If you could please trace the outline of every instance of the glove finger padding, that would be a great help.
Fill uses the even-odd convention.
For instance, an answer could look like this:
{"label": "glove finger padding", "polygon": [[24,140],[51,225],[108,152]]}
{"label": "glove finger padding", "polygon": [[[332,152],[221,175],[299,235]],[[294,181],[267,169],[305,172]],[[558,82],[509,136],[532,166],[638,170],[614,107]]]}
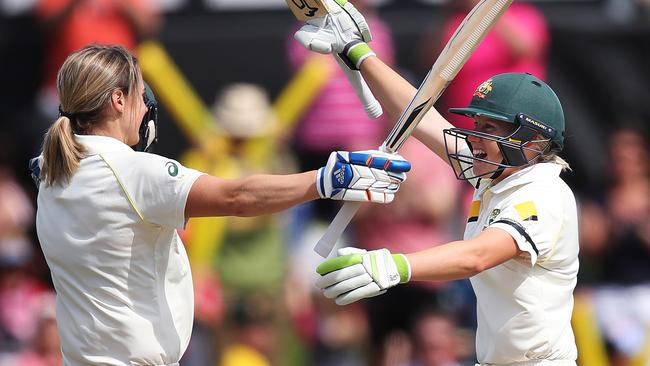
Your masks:
{"label": "glove finger padding", "polygon": [[325,297],[330,298],[335,298],[340,295],[365,286],[374,283],[372,277],[366,273],[338,282],[322,290]]}
{"label": "glove finger padding", "polygon": [[[318,278],[315,283],[316,287],[322,290],[335,284],[342,281],[365,274],[368,274],[361,263],[349,267],[345,267],[341,269],[322,275],[322,277]],[[369,281],[372,281],[371,277]]]}
{"label": "glove finger padding", "polygon": [[343,247],[338,249],[337,252],[337,256],[345,256],[355,254],[362,254],[367,253],[367,250],[349,246],[351,247]]}
{"label": "glove finger padding", "polygon": [[325,54],[333,53],[332,44],[336,42],[336,37],[332,32],[326,29],[320,28],[310,24],[306,24],[294,34],[294,38],[305,48],[318,53]]}
{"label": "glove finger padding", "polygon": [[385,192],[387,191],[385,190],[368,189],[364,190],[349,189],[345,190],[342,190],[332,197],[332,199],[356,202],[366,202],[381,203],[385,204],[390,203],[394,200],[394,194]]}
{"label": "glove finger padding", "polygon": [[361,13],[347,0],[325,0],[330,12],[324,17],[313,18],[307,21],[307,25],[300,29],[295,35],[296,40],[308,49],[320,53],[335,53],[340,55],[350,69],[357,70],[362,60],[375,54],[366,43],[373,39],[367,22]]}
{"label": "glove finger padding", "polygon": [[386,292],[386,290],[380,290],[376,283],[372,282],[371,283],[348,292],[337,296],[335,301],[337,305],[346,305],[357,301],[366,298],[374,297],[382,294]]}
{"label": "glove finger padding", "polygon": [[[330,16],[336,19],[341,26],[340,29],[343,31],[350,31],[353,25],[356,32],[364,42],[368,42],[372,41],[372,36],[369,27],[365,18],[354,6],[352,3],[346,0],[325,0],[329,9]],[[340,14],[344,12],[347,14]]]}

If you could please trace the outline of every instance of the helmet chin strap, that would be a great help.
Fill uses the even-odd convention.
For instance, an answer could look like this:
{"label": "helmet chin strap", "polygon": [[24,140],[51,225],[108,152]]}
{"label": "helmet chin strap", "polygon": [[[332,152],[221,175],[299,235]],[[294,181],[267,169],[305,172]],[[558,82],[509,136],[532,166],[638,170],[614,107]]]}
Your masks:
{"label": "helmet chin strap", "polygon": [[[495,171],[495,172],[488,178],[492,180],[496,179],[501,176],[505,169],[505,167],[501,166],[499,166]],[[501,164],[504,165],[506,164],[505,160],[503,159],[502,158]]]}

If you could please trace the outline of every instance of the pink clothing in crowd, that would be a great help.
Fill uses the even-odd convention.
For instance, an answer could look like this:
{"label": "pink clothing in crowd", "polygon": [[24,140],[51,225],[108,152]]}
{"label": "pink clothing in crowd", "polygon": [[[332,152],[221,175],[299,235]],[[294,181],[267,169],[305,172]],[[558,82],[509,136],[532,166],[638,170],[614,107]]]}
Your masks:
{"label": "pink clothing in crowd", "polygon": [[[512,72],[528,72],[544,80],[546,76],[547,67],[546,52],[550,38],[545,19],[541,13],[532,5],[524,3],[514,3],[507,11],[475,51],[444,94],[445,116],[448,120],[458,127],[467,128],[473,128],[473,120],[449,113],[445,110],[452,107],[464,107],[468,105],[477,86],[490,77],[501,73]],[[466,15],[465,13],[457,13],[448,20],[444,29],[444,43],[449,39]],[[507,38],[504,34],[511,33],[512,29],[516,30],[516,36],[527,46],[522,50],[517,50],[508,43]]]}
{"label": "pink clothing in crowd", "polygon": [[38,320],[37,315],[42,305],[44,298],[50,294],[49,290],[38,280],[19,274],[11,274],[11,278],[4,278],[0,284],[0,326],[22,343],[27,343],[34,335],[36,331]]}
{"label": "pink clothing in crowd", "polygon": [[[355,150],[375,148],[381,143],[386,133],[386,118],[372,119],[366,115],[362,105],[344,73],[332,58],[334,73],[318,94],[311,106],[307,108],[304,116],[297,128],[295,139],[298,149],[316,152],[328,152],[334,149]],[[369,45],[383,61],[390,65],[394,64],[393,45],[389,29],[380,19],[367,17],[373,36],[373,41]],[[313,54],[294,40],[292,36],[288,43],[288,52],[289,60],[293,67],[298,69],[307,58]]]}

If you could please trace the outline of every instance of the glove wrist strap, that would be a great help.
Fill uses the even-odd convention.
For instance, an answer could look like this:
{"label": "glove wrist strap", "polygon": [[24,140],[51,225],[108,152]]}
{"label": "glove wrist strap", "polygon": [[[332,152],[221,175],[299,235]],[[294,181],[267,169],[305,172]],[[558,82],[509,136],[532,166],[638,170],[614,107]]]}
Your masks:
{"label": "glove wrist strap", "polygon": [[349,68],[353,70],[358,70],[362,62],[367,58],[371,56],[376,56],[375,52],[363,41],[356,40],[347,44],[342,53],[339,54]]}
{"label": "glove wrist strap", "polygon": [[392,257],[396,265],[398,272],[400,276],[400,282],[401,284],[409,282],[411,277],[411,267],[409,262],[405,255],[401,254],[393,254]]}
{"label": "glove wrist strap", "polygon": [[321,199],[328,198],[325,194],[325,183],[324,178],[325,180],[324,174],[325,174],[324,170],[326,170],[324,168],[320,168],[317,172],[316,181],[316,185],[317,191]]}

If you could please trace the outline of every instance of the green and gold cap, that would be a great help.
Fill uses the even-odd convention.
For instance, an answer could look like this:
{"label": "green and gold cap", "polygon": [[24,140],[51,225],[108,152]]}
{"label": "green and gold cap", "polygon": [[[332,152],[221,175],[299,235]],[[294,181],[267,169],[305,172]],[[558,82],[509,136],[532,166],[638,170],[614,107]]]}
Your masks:
{"label": "green and gold cap", "polygon": [[554,91],[543,81],[527,73],[505,73],[494,76],[482,83],[475,92],[468,107],[464,108],[450,108],[449,112],[470,117],[483,116],[519,125],[521,117],[531,119],[537,124],[541,123],[547,127],[546,131],[552,131],[551,139],[561,151],[563,145],[565,126],[564,113],[560,102]]}

